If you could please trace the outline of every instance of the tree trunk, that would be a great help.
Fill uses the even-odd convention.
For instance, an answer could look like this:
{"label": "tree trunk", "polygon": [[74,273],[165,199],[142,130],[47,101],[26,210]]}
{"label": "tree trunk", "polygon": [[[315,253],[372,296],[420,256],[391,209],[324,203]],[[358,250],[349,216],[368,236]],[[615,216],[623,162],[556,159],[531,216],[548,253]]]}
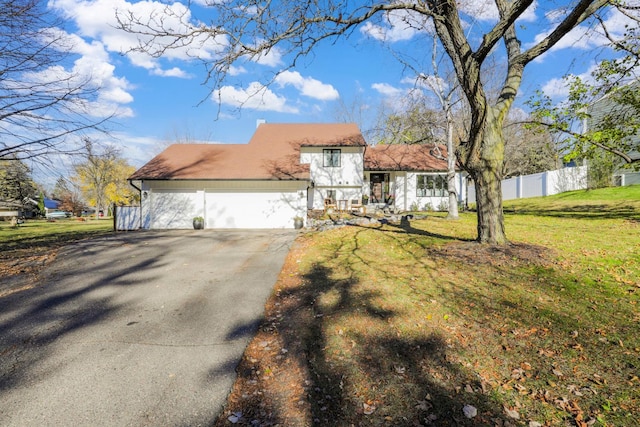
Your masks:
{"label": "tree trunk", "polygon": [[459,219],[458,210],[458,193],[456,190],[456,174],[454,169],[453,173],[450,169],[447,173],[447,190],[449,193],[449,211],[447,215],[447,219]]}
{"label": "tree trunk", "polygon": [[447,111],[447,160],[448,164],[447,175],[448,193],[449,197],[448,206],[448,212],[447,219],[459,219],[457,193],[455,183],[456,172],[455,167],[456,160],[453,143],[453,119],[451,116],[449,108]]}
{"label": "tree trunk", "polygon": [[470,172],[474,180],[476,193],[478,242],[492,244],[506,244],[507,240],[504,227],[504,218],[502,206],[502,195],[501,184],[504,159],[504,142],[502,132],[502,115],[493,110],[489,110],[485,123],[482,144],[479,154],[479,158],[470,165]]}
{"label": "tree trunk", "polygon": [[504,220],[502,204],[501,181],[498,170],[488,168],[480,173],[474,174],[474,178],[476,194],[477,214],[477,221],[478,241],[481,243],[496,244],[503,244],[507,242],[504,226]]}

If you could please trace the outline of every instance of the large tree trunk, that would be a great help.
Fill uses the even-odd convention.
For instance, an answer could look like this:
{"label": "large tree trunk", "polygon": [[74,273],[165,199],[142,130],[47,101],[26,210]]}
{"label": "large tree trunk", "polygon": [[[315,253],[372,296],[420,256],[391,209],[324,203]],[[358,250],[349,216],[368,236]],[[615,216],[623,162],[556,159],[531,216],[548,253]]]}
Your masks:
{"label": "large tree trunk", "polygon": [[478,242],[492,244],[503,244],[507,242],[504,226],[504,218],[502,206],[502,194],[501,185],[504,156],[504,144],[502,132],[502,114],[490,109],[485,122],[482,145],[479,154],[479,158],[470,164],[470,172],[474,180],[476,193]]}
{"label": "large tree trunk", "polygon": [[481,243],[496,244],[503,244],[507,242],[504,226],[504,219],[502,207],[502,203],[501,182],[499,174],[499,169],[491,169],[487,169],[479,173],[474,174],[474,180],[476,193],[478,241]]}

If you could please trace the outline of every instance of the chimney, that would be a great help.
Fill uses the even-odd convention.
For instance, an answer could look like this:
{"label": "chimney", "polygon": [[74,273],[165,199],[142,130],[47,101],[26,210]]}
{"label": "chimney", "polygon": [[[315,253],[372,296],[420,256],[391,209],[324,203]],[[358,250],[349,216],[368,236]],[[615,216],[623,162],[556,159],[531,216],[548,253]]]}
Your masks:
{"label": "chimney", "polygon": [[256,122],[256,130],[261,124],[265,124],[266,123],[266,119],[257,119]]}

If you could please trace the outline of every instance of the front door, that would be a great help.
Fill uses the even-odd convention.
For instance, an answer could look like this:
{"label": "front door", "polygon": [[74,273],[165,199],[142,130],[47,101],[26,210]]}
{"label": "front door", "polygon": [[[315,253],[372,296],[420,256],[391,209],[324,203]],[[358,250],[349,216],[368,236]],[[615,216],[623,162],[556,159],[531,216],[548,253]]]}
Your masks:
{"label": "front door", "polygon": [[389,173],[372,173],[370,176],[370,185],[371,203],[384,203],[386,196],[388,192],[389,182]]}

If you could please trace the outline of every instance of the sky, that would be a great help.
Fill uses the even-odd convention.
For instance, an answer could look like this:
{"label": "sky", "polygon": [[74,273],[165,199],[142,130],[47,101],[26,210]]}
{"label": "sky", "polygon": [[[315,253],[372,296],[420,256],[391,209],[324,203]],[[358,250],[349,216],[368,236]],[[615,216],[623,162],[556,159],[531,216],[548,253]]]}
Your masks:
{"label": "sky", "polygon": [[[224,143],[245,143],[249,141],[260,118],[272,123],[299,122],[332,122],[340,119],[341,105],[358,104],[372,115],[378,106],[399,104],[409,91],[416,89],[416,73],[397,61],[390,51],[409,55],[425,66],[424,74],[430,74],[430,45],[428,32],[416,30],[407,24],[412,18],[397,12],[385,20],[368,23],[356,29],[349,38],[323,43],[310,56],[299,61],[295,68],[287,69],[289,59],[276,49],[258,60],[235,64],[227,84],[214,94],[205,84],[205,67],[192,56],[215,58],[217,47],[205,44],[176,49],[161,59],[130,51],[138,42],[137,36],[117,29],[116,12],[131,10],[144,16],[158,16],[165,8],[184,13],[194,24],[211,12],[200,0],[193,1],[189,11],[185,3],[173,2],[110,0],[49,0],[48,9],[65,21],[62,30],[74,41],[74,61],[66,66],[68,72],[88,76],[100,86],[100,92],[94,110],[96,116],[116,111],[111,136],[98,135],[97,140],[121,147],[122,155],[139,168],[170,143],[178,141]],[[567,92],[561,77],[568,73],[586,76],[597,61],[611,53],[599,48],[605,43],[602,36],[583,26],[573,31],[554,48],[527,67],[516,108],[523,108],[523,102],[538,88],[559,101]],[[517,23],[525,49],[544,35],[550,22],[557,18],[562,1],[537,1],[529,8]],[[496,23],[497,11],[490,0],[460,2],[471,39]],[[612,11],[603,16],[615,33],[623,30],[625,17]],[[261,85],[264,79],[284,69],[266,89]],[[248,97],[248,93],[257,88],[264,88],[263,97]],[[362,126],[368,126],[371,121],[363,120]]]}

